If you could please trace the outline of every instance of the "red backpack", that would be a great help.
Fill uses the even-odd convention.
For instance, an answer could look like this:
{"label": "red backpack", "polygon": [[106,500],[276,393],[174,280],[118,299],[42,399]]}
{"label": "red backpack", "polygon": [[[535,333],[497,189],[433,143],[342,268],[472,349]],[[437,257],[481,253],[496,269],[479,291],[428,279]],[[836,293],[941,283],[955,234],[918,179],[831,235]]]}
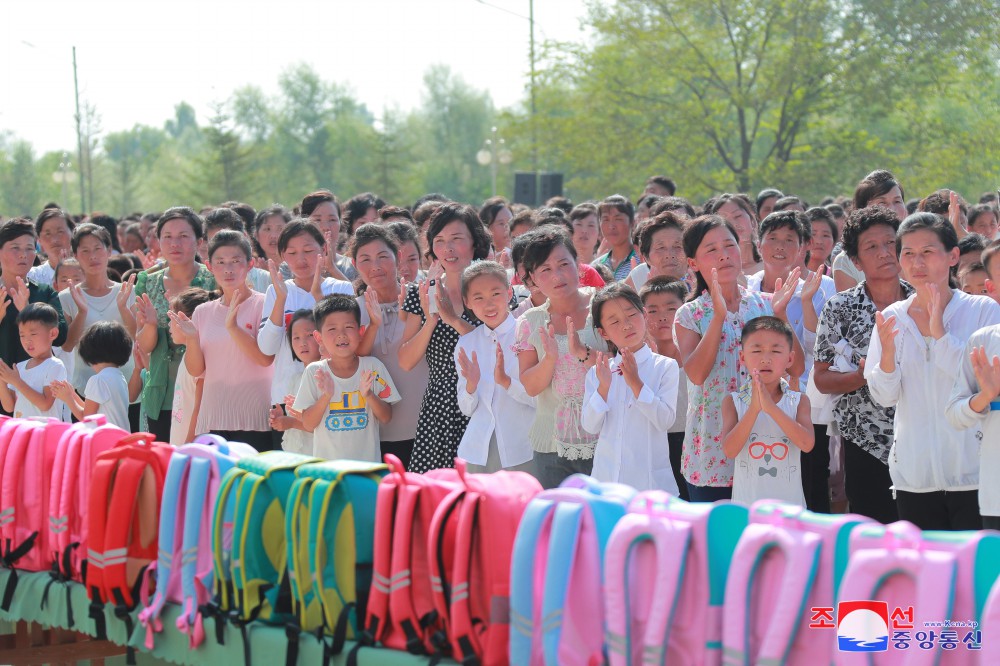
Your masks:
{"label": "red backpack", "polygon": [[428,541],[428,560],[431,564],[435,606],[443,620],[444,630],[455,659],[466,665],[503,666],[509,663],[509,640],[510,618],[509,605],[511,560],[514,542],[520,521],[527,505],[543,489],[538,481],[528,473],[501,471],[491,474],[468,474],[464,460],[456,459],[456,469],[463,483],[437,507]]}
{"label": "red backpack", "polygon": [[[138,433],[123,438],[112,448],[99,455],[94,468],[89,503],[88,571],[85,580],[91,602],[90,615],[95,620],[98,638],[106,638],[103,604],[113,603],[116,615],[125,622],[127,635],[133,634],[131,611],[138,603],[144,570],[157,559],[159,514],[165,478],[173,447],[154,441],[155,436],[148,433]],[[131,648],[128,655],[130,664],[135,662]]]}
{"label": "red backpack", "polygon": [[458,472],[453,469],[439,469],[423,474],[407,473],[398,457],[385,455],[391,472],[380,483],[377,495],[373,563],[373,577],[363,630],[359,636],[357,645],[349,656],[349,663],[356,662],[358,649],[378,643],[390,648],[408,651],[413,654],[430,654],[436,648],[431,638],[443,628],[432,597],[431,564],[428,560],[428,537],[435,512],[441,502],[461,485]]}

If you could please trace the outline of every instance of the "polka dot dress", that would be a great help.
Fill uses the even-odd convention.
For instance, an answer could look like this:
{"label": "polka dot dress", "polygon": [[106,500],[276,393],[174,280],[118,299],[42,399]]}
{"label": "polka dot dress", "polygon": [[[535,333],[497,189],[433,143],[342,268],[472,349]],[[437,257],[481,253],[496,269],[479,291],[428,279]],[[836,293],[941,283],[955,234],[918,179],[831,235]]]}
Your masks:
{"label": "polka dot dress", "polygon": [[[426,350],[426,357],[429,370],[429,381],[422,400],[409,471],[421,473],[440,468],[453,467],[455,457],[469,420],[458,408],[456,391],[458,378],[454,358],[454,350],[460,334],[454,329],[440,320],[435,328]],[[421,306],[416,285],[411,285],[403,304],[403,311],[420,316],[422,324],[426,319]],[[471,313],[465,312],[462,319],[474,325],[481,323]]]}

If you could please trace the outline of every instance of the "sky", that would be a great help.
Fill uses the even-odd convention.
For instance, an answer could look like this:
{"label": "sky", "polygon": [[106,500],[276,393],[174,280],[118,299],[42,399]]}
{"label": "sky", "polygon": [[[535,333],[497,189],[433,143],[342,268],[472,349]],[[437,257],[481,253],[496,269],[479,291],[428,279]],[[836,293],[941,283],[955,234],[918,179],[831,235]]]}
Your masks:
{"label": "sky", "polygon": [[[529,68],[529,0],[349,0],[170,0],[3,0],[0,4],[0,32],[3,36],[3,56],[0,60],[0,130],[30,141],[39,153],[63,149],[76,152],[72,47],[76,46],[80,97],[96,106],[104,133],[127,129],[138,123],[161,127],[180,100],[192,104],[203,122],[210,114],[211,103],[225,101],[236,88],[252,83],[274,94],[280,73],[298,61],[312,65],[325,80],[346,84],[356,97],[377,114],[383,107],[415,108],[420,102],[423,74],[433,64],[446,64],[473,86],[488,90],[498,108],[515,104],[526,94]],[[581,42],[588,36],[582,26],[587,0],[534,0],[536,46],[546,39]]]}

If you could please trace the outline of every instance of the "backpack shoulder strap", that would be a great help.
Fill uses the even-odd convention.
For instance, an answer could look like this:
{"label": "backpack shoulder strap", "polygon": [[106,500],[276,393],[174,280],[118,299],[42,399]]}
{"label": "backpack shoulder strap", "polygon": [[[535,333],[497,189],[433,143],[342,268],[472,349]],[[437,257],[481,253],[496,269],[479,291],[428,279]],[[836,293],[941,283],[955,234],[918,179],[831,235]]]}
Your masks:
{"label": "backpack shoulder strap", "polygon": [[[775,528],[769,525],[751,524],[743,532],[731,562],[726,588],[725,619],[723,623],[723,660],[725,664],[762,663],[783,663],[791,647],[802,618],[807,609],[809,596],[818,564],[820,540],[817,535]],[[780,589],[772,589],[770,593],[778,596],[773,613],[767,618],[759,618],[768,625],[757,654],[751,654],[750,638],[753,619],[750,615],[750,600],[768,552],[776,549],[782,553],[785,567]]]}
{"label": "backpack shoulder strap", "polygon": [[[605,596],[609,661],[612,666],[624,666],[631,663],[664,663],[673,616],[680,594],[691,529],[689,524],[670,522],[662,517],[649,514],[628,513],[620,520],[613,531],[606,550],[605,573]],[[633,608],[646,620],[645,632],[637,636],[633,630]],[[644,549],[652,549],[652,557],[641,555]],[[649,604],[637,609],[640,604]]]}

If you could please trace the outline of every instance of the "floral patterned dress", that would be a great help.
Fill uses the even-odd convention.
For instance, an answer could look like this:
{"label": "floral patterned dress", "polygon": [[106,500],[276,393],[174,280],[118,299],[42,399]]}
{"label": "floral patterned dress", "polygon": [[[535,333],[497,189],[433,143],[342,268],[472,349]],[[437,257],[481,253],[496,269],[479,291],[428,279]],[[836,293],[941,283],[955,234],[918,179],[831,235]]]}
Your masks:
{"label": "floral patterned dress", "polygon": [[[703,385],[696,385],[688,378],[688,407],[681,470],[686,480],[694,486],[731,487],[733,478],[733,461],[726,457],[722,449],[722,403],[725,395],[736,391],[748,380],[749,376],[739,357],[742,329],[746,322],[759,316],[774,315],[769,294],[753,293],[739,286],[740,304],[737,313],[727,312],[714,365]],[[675,320],[675,327],[682,327],[704,336],[715,313],[710,294],[706,293],[685,304],[678,310]]]}

